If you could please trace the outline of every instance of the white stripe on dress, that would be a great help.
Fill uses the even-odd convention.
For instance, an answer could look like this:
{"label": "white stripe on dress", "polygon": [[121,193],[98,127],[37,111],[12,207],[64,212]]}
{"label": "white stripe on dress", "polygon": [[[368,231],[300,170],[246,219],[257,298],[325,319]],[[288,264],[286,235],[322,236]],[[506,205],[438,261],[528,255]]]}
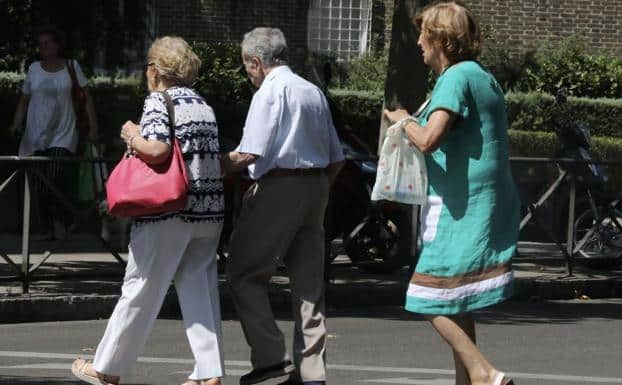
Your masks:
{"label": "white stripe on dress", "polygon": [[421,217],[421,226],[422,240],[426,242],[430,242],[434,240],[436,236],[438,223],[440,219],[441,210],[443,205],[443,199],[439,196],[429,196],[426,203],[422,208]]}
{"label": "white stripe on dress", "polygon": [[499,276],[454,288],[449,288],[445,289],[428,287],[410,283],[407,293],[407,296],[420,298],[430,300],[441,300],[445,301],[454,300],[476,295],[505,286],[512,281],[514,272],[510,271]]}

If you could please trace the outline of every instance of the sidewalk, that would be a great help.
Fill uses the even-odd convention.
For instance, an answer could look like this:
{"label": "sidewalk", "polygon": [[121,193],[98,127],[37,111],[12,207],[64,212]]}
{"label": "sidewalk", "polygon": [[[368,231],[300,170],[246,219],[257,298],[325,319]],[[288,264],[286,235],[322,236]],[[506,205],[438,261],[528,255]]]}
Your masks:
{"label": "sidewalk", "polygon": [[[7,282],[0,280],[0,323],[17,322],[52,321],[105,318],[109,316],[119,296],[123,269],[110,254],[90,252],[54,254],[36,274],[37,280],[32,282],[29,294],[21,295],[21,283],[16,281]],[[527,244],[520,248],[520,258],[513,263],[517,280],[517,294],[515,301],[533,301],[549,299],[588,299],[622,297],[622,267],[606,270],[590,269],[576,262],[574,277],[565,277],[565,268],[555,249],[550,246]],[[393,274],[378,275],[366,273],[353,266],[346,257],[339,257],[332,267],[330,281],[327,286],[327,308],[359,307],[402,304],[409,277],[407,267]],[[279,271],[272,282],[270,295],[275,312],[289,312],[291,308],[288,281],[284,271]],[[220,275],[222,309],[225,316],[234,316],[234,310],[224,276]],[[179,311],[174,290],[171,289],[160,316],[176,316]],[[9,266],[0,259],[0,278],[10,275]],[[41,255],[33,255],[30,263],[36,263]],[[22,258],[12,254],[10,258],[19,263]]]}

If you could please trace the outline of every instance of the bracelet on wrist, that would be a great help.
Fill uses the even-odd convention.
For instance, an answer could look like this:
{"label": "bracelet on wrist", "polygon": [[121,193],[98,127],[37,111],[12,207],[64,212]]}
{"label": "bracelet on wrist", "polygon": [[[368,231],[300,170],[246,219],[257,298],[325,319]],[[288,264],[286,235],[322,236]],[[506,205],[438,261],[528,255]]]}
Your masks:
{"label": "bracelet on wrist", "polygon": [[128,145],[131,149],[132,147],[132,143],[134,139],[135,139],[137,135],[135,135],[131,137],[128,142]]}
{"label": "bracelet on wrist", "polygon": [[400,121],[400,125],[401,129],[405,129],[406,125],[411,122],[417,123],[417,121],[414,117],[410,116],[408,116]]}

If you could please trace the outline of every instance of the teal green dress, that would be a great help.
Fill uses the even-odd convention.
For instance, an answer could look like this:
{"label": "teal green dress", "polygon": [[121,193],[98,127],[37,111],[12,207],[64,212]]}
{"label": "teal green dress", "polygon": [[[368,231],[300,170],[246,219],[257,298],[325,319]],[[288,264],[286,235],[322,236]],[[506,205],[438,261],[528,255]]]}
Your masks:
{"label": "teal green dress", "polygon": [[501,302],[511,296],[513,279],[511,260],[516,248],[519,230],[519,201],[509,164],[507,122],[504,94],[494,77],[476,61],[464,61],[451,66],[438,78],[429,103],[418,118],[421,125],[425,125],[433,112],[440,109],[449,111],[459,116],[453,126],[443,139],[440,148],[425,158],[429,183],[427,202],[421,209],[421,232],[423,244],[419,260],[408,289],[405,309],[416,313],[446,315],[464,313]]}

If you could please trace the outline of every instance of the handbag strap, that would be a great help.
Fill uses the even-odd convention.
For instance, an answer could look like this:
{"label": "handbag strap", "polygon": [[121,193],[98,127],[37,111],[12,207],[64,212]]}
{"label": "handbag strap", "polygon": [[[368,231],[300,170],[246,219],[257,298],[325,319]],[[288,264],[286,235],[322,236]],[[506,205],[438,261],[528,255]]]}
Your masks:
{"label": "handbag strap", "polygon": [[79,82],[78,84],[77,76],[74,65],[73,60],[69,59],[67,59],[67,67],[71,80],[72,84],[72,88],[75,87],[79,87]]}
{"label": "handbag strap", "polygon": [[176,140],[175,131],[175,118],[174,105],[172,99],[169,94],[165,91],[161,91],[160,93],[164,97],[167,110],[169,117],[170,123],[171,145]]}

